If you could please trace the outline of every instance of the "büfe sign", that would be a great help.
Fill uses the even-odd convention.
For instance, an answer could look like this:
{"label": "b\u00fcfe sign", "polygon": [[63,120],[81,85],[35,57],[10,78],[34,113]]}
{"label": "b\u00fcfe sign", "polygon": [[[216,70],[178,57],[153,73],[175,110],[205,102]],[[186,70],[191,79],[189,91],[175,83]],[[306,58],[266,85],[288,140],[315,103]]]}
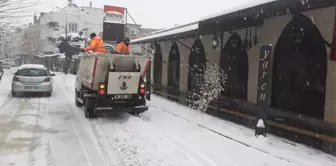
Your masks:
{"label": "b\u00fcfe sign", "polygon": [[104,14],[105,12],[104,21],[105,23],[109,23],[124,24],[126,23],[126,19],[125,8],[113,6],[104,5]]}

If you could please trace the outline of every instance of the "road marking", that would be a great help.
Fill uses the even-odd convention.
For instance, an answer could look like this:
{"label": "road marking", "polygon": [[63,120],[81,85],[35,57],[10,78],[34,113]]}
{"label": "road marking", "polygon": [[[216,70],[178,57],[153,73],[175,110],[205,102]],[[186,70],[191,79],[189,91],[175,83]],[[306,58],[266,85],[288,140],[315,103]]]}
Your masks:
{"label": "road marking", "polygon": [[77,128],[75,126],[74,121],[71,117],[71,121],[73,126],[75,130],[75,132],[79,141],[80,144],[83,152],[87,161],[87,163],[91,166],[93,166],[91,162],[90,163],[90,159],[84,147],[82,140],[80,138]]}

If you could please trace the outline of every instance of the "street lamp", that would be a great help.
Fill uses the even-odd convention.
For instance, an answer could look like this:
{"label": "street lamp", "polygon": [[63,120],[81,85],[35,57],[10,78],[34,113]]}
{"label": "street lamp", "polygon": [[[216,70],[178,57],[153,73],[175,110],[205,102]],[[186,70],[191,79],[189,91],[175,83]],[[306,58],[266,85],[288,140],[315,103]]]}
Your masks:
{"label": "street lamp", "polygon": [[59,10],[64,12],[66,17],[65,20],[65,38],[69,37],[68,36],[67,34],[69,33],[67,33],[68,27],[68,20],[67,22],[68,17],[67,19],[68,15],[66,11],[58,7],[56,7],[58,10],[59,8]]}
{"label": "street lamp", "polygon": [[80,30],[81,35],[82,35],[84,30],[85,32],[85,39],[84,37],[85,41],[85,48],[87,45],[87,31],[91,28],[88,26],[86,26]]}

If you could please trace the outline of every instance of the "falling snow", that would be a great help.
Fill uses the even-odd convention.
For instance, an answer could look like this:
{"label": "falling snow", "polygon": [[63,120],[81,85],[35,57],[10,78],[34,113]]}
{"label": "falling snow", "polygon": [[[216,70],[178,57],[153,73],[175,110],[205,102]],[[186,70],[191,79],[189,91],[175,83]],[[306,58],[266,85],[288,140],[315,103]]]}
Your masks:
{"label": "falling snow", "polygon": [[199,88],[200,88],[198,93],[196,92],[193,93],[188,97],[194,100],[189,106],[194,109],[201,111],[206,111],[208,106],[213,100],[217,99],[220,94],[224,89],[223,86],[225,82],[226,78],[226,74],[223,71],[218,65],[214,63],[208,62],[207,64],[207,68],[204,72],[203,74],[199,74],[203,79],[204,80],[199,82]]}

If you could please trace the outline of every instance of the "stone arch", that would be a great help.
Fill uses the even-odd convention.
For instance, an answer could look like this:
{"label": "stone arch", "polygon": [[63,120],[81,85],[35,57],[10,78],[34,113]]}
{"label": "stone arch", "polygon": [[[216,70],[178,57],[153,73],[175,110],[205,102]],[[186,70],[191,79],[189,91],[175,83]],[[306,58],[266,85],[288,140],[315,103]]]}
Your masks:
{"label": "stone arch", "polygon": [[327,66],[327,53],[324,39],[315,24],[307,17],[300,13],[293,16],[293,19],[287,24],[278,40],[274,49],[274,63],[273,72],[272,95],[272,106],[277,109],[286,110],[320,119],[324,118],[325,97]]}
{"label": "stone arch", "polygon": [[206,63],[205,50],[202,42],[200,38],[197,38],[192,46],[192,48],[190,52],[188,64],[189,64],[188,77],[188,91],[194,92],[198,93],[200,91],[200,87],[204,78],[203,77],[204,72],[206,68]]}
{"label": "stone arch", "polygon": [[174,42],[171,48],[169,56],[168,65],[168,86],[174,88],[175,90],[179,89],[180,75],[180,57],[179,50],[178,46],[176,42]]}
{"label": "stone arch", "polygon": [[247,100],[247,95],[248,73],[248,62],[247,51],[245,46],[240,36],[235,31],[229,38],[222,50],[220,60],[220,67],[227,76],[227,80],[221,85],[224,87],[224,91],[222,91],[222,95],[227,97],[236,99]]}
{"label": "stone arch", "polygon": [[155,87],[159,88],[160,86],[161,88],[162,82],[162,60],[163,62],[162,55],[162,50],[160,44],[155,44],[154,62],[153,75],[153,79]]}

